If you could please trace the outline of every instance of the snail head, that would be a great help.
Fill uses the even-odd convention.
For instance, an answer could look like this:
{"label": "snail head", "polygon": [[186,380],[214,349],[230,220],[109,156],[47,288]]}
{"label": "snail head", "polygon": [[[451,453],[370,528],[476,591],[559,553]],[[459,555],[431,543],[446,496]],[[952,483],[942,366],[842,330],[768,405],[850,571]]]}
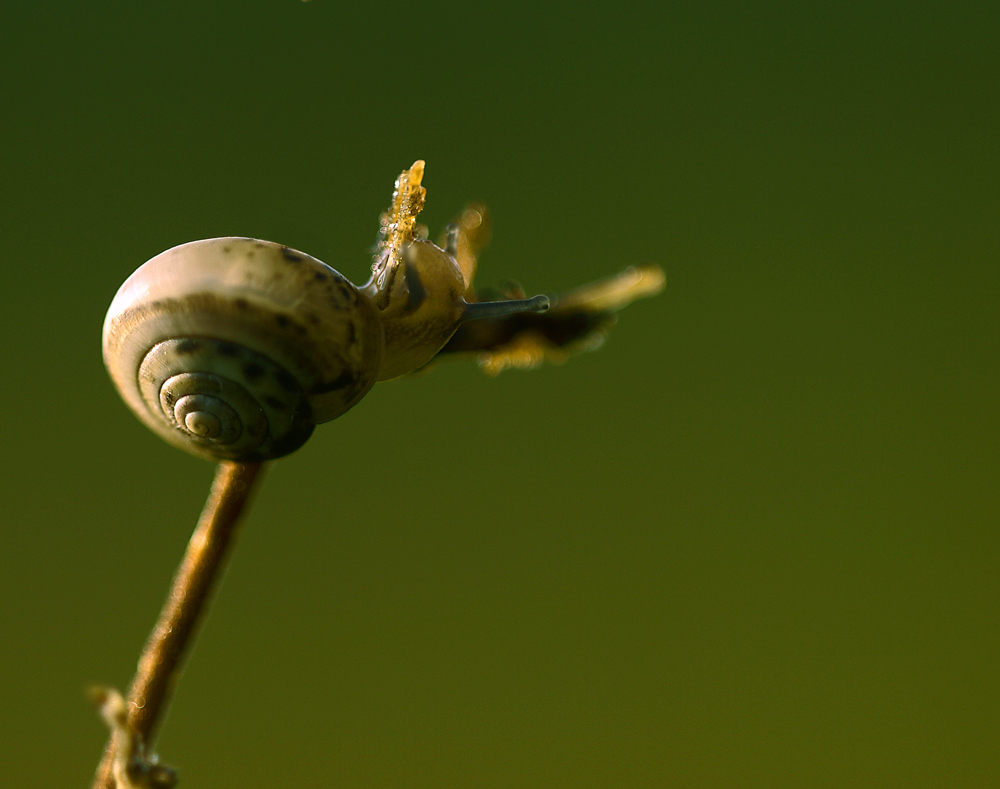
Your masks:
{"label": "snail head", "polygon": [[423,367],[441,350],[462,323],[472,320],[501,317],[522,312],[543,312],[549,308],[547,296],[492,302],[475,302],[472,282],[478,250],[486,242],[483,215],[473,209],[464,214],[458,223],[448,226],[442,248],[422,236],[426,230],[415,222],[423,207],[426,191],[421,184],[425,162],[419,160],[397,178],[391,206],[382,216],[379,242],[371,279],[364,288],[381,316],[385,340],[385,353],[378,380],[395,378]]}

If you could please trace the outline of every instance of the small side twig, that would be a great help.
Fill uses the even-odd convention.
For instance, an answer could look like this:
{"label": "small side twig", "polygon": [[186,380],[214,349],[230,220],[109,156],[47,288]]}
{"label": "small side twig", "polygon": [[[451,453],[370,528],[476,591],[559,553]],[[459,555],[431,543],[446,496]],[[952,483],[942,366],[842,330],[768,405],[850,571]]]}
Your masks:
{"label": "small side twig", "polygon": [[[154,628],[144,648],[127,695],[128,727],[150,753],[159,721],[166,708],[185,655],[213,589],[221,575],[228,552],[237,534],[241,515],[262,475],[263,463],[237,463],[224,461],[219,464],[211,491]],[[116,738],[112,735],[90,789],[116,789],[113,772]]]}

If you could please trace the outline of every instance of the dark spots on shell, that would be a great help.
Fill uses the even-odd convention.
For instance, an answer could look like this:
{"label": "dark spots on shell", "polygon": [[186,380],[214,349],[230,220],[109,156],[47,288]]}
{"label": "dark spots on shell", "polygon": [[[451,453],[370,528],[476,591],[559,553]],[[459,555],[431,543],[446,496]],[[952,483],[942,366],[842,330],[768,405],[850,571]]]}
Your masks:
{"label": "dark spots on shell", "polygon": [[352,345],[357,342],[357,331],[356,326],[354,321],[350,321],[348,324],[349,344]]}
{"label": "dark spots on shell", "polygon": [[338,280],[337,285],[337,289],[342,301],[346,301],[354,305],[357,301],[357,295],[353,288],[344,280]]}
{"label": "dark spots on shell", "polygon": [[298,336],[303,337],[307,335],[308,331],[306,327],[288,315],[282,314],[276,314],[274,317],[278,325],[283,329],[290,329],[295,332]]}
{"label": "dark spots on shell", "polygon": [[314,313],[308,313],[306,316],[309,322],[314,325],[319,325],[320,321],[319,317]]}
{"label": "dark spots on shell", "polygon": [[225,245],[223,248],[223,252],[227,254],[231,252],[232,250],[232,246],[230,245]]}
{"label": "dark spots on shell", "polygon": [[405,279],[408,291],[407,312],[415,312],[421,305],[426,297],[427,293],[416,267],[407,262],[405,265]]}
{"label": "dark spots on shell", "polygon": [[293,264],[300,264],[304,259],[301,255],[287,247],[283,246],[281,248],[281,253],[286,262]]}
{"label": "dark spots on shell", "polygon": [[297,392],[299,388],[297,383],[294,377],[286,371],[278,369],[275,374],[275,378],[282,388],[291,393]]}
{"label": "dark spots on shell", "polygon": [[249,303],[246,299],[242,298],[238,298],[234,300],[234,304],[237,309],[241,311],[247,311],[250,307]]}
{"label": "dark spots on shell", "polygon": [[321,394],[345,388],[354,384],[356,380],[354,376],[346,370],[333,381],[318,387],[313,390],[313,394]]}
{"label": "dark spots on shell", "polygon": [[217,347],[220,354],[227,357],[235,357],[240,355],[240,347],[234,344],[226,342],[218,342]]}
{"label": "dark spots on shell", "polygon": [[326,274],[322,272],[315,272],[314,279],[319,282],[325,282],[328,278]]}
{"label": "dark spots on shell", "polygon": [[192,354],[198,351],[202,344],[197,340],[188,338],[183,340],[178,343],[176,349],[177,353],[183,355]]}
{"label": "dark spots on shell", "polygon": [[287,410],[287,404],[278,398],[271,396],[264,397],[264,402],[273,409],[279,411],[283,411]]}
{"label": "dark spots on shell", "polygon": [[254,362],[248,362],[243,367],[243,373],[249,381],[256,381],[264,375],[265,371],[264,367],[258,363]]}
{"label": "dark spots on shell", "polygon": [[160,393],[163,400],[167,407],[172,408],[176,400],[176,396],[174,392],[168,391]]}
{"label": "dark spots on shell", "polygon": [[150,305],[151,309],[157,310],[162,306],[162,302],[158,300],[154,300]]}

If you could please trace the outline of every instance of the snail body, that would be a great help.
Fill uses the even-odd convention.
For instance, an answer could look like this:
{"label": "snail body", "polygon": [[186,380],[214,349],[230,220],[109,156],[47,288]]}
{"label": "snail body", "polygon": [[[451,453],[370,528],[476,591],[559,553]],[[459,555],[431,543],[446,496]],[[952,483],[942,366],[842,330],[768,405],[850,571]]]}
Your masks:
{"label": "snail body", "polygon": [[514,284],[501,293],[500,301],[479,301],[472,285],[478,254],[490,237],[486,207],[470,205],[437,245],[425,239],[414,221],[424,204],[422,160],[398,177],[391,207],[382,217],[379,246],[368,283],[358,287],[321,260],[283,245],[250,238],[230,237],[188,242],[156,255],[133,273],[116,292],[103,325],[103,356],[109,374],[129,408],[152,430],[173,445],[204,458],[251,462],[283,457],[301,447],[318,424],[337,418],[358,403],[376,382],[395,378],[425,367],[437,354],[477,354],[482,367],[491,374],[508,367],[533,367],[545,360],[561,363],[570,352],[598,347],[619,310],[635,299],[656,294],[664,284],[663,272],[653,265],[630,270],[555,298],[555,309],[543,316],[550,303],[546,295],[529,298]]}
{"label": "snail body", "polygon": [[354,406],[377,381],[397,377],[421,368],[446,344],[463,320],[547,309],[547,298],[468,304],[463,297],[469,286],[453,252],[414,236],[412,219],[422,205],[422,163],[401,174],[394,202],[396,221],[383,227],[382,248],[369,283],[358,288],[333,268],[305,253],[272,242],[232,237],[189,242],[160,253],[135,271],[118,290],[105,319],[103,335],[104,364],[127,405],[151,429],[173,445],[205,458],[253,461],[282,457],[303,445],[316,425],[336,418]]}

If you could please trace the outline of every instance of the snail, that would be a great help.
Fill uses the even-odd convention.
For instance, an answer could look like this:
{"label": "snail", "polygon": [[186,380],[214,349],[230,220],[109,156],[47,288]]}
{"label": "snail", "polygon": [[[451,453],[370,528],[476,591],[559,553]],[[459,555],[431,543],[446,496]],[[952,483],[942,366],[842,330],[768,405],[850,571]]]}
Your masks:
{"label": "snail", "polygon": [[[359,287],[317,258],[280,244],[249,238],[226,237],[184,243],[157,255],[141,266],[121,285],[111,304],[103,326],[103,357],[110,376],[123,399],[140,420],[168,442],[195,455],[216,460],[258,461],[282,457],[301,447],[317,425],[335,419],[357,404],[376,382],[399,377],[424,367],[453,340],[461,327],[476,322],[485,326],[448,351],[504,355],[513,344],[545,336],[544,324],[509,324],[516,317],[544,318],[551,299],[506,291],[498,301],[477,301],[472,283],[478,253],[489,237],[485,208],[471,208],[447,230],[440,247],[425,238],[415,220],[424,204],[423,164],[420,160],[398,177],[392,204],[383,218],[371,279]],[[594,292],[605,295],[601,310],[571,297],[572,315],[607,316],[636,297],[656,292],[662,285],[662,271],[647,266],[644,285],[633,284],[610,308],[606,294],[623,290],[621,280]],[[555,348],[597,336],[606,327],[593,322],[549,343]],[[501,366],[517,365],[524,353]]]}

